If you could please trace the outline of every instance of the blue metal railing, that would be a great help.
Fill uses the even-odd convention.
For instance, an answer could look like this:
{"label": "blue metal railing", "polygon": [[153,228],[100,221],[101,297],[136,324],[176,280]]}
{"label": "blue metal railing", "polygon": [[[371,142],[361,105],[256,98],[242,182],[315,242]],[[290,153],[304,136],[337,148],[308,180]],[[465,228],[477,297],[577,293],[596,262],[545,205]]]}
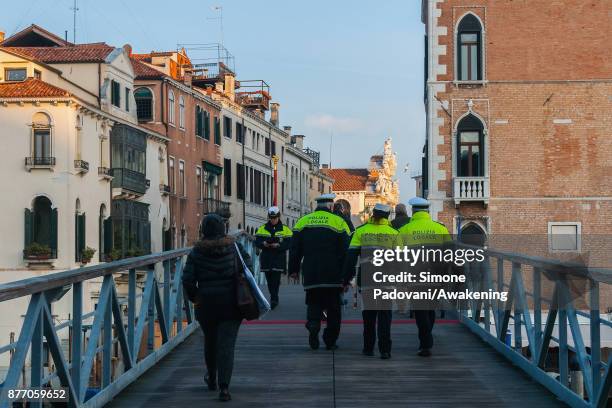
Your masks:
{"label": "blue metal railing", "polygon": [[[102,406],[179,344],[197,328],[192,306],[183,295],[181,281],[184,261],[191,248],[184,248],[164,252],[50,274],[0,285],[0,311],[13,313],[17,321],[22,311],[11,310],[10,301],[27,301],[27,309],[16,340],[0,348],[0,355],[11,354],[8,370],[1,384],[0,408],[10,405],[6,390],[20,388],[42,388],[55,389],[61,386],[67,390],[70,406]],[[51,312],[60,302],[64,302],[70,310],[69,318],[57,325]],[[243,233],[237,237],[253,258],[257,256],[251,239]],[[92,310],[84,310],[92,298],[96,303]],[[62,349],[68,341],[68,353]],[[99,292],[92,291],[92,287],[99,288]],[[31,406],[41,406],[40,402]]]}
{"label": "blue metal railing", "polygon": [[[612,354],[606,363],[601,360],[601,332],[612,327],[612,323],[600,316],[600,294],[603,288],[609,291],[612,283],[612,270],[595,269],[533,256],[526,256],[487,248],[485,262],[465,264],[465,271],[472,290],[483,291],[508,291],[508,296],[505,302],[498,300],[474,300],[460,310],[460,320],[469,328],[508,359],[572,407],[582,407],[599,408],[607,406],[612,380]],[[556,343],[559,349],[556,367],[551,368],[550,343]],[[588,330],[590,341],[586,341],[579,323],[579,318],[588,320]],[[572,288],[578,280],[584,285],[582,295],[578,296]],[[513,324],[513,345],[509,330],[510,320]],[[523,332],[527,338],[527,350],[523,349]],[[558,332],[558,337],[553,336],[555,326]],[[574,345],[568,342],[570,335]],[[495,264],[496,273],[492,272]]]}

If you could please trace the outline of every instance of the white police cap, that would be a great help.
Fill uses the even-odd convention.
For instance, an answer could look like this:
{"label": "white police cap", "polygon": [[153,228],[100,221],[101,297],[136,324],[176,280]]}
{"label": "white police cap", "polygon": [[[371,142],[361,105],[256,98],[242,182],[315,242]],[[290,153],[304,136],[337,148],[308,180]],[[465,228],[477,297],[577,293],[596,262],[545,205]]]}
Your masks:
{"label": "white police cap", "polygon": [[372,211],[386,214],[390,214],[391,210],[391,207],[388,205],[380,203],[376,203]]}
{"label": "white police cap", "polygon": [[413,210],[420,209],[428,209],[430,205],[429,201],[421,197],[415,197],[411,199],[410,199],[408,203],[412,208]]}
{"label": "white police cap", "polygon": [[279,216],[280,212],[280,210],[277,206],[273,206],[268,209],[268,216],[270,217],[274,217]]}
{"label": "white police cap", "polygon": [[328,194],[324,194],[314,199],[318,203],[333,202],[335,199],[337,194],[331,193]]}

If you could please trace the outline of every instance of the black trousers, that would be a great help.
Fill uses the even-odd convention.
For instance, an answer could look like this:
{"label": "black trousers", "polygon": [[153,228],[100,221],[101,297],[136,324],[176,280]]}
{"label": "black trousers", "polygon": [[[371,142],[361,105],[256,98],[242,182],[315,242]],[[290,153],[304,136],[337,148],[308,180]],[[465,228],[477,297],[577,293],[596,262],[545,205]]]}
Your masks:
{"label": "black trousers", "polygon": [[278,303],[279,299],[279,288],[281,280],[281,271],[266,270],[265,273],[267,284],[268,289],[270,294],[270,298],[271,302]]}
{"label": "black trousers", "polygon": [[436,315],[435,310],[415,310],[414,313],[415,318],[418,329],[419,345],[419,349],[431,349],[433,346],[433,340],[432,331],[434,326],[435,320]]}
{"label": "black trousers", "polygon": [[392,310],[364,310],[362,313],[364,329],[363,332],[363,350],[369,352],[373,351],[377,336],[378,338],[378,348],[380,353],[391,353],[391,330]]}
{"label": "black trousers", "polygon": [[216,379],[221,387],[227,387],[230,383],[233,369],[235,344],[241,322],[241,320],[227,320],[223,321],[200,321],[200,325],[204,335],[204,351],[205,361],[208,373],[211,379]]}
{"label": "black trousers", "polygon": [[326,327],[323,333],[323,340],[327,346],[331,346],[335,344],[339,336],[340,331],[342,314],[341,309],[341,289],[337,288],[320,288],[306,290],[307,316],[306,329],[313,335],[318,335],[320,331],[323,312],[327,311]]}

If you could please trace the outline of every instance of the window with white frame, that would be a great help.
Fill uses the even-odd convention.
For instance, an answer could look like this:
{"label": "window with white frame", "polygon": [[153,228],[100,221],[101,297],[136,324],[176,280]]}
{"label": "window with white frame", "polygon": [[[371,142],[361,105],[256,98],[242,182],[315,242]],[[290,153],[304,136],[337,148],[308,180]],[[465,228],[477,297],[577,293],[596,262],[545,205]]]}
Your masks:
{"label": "window with white frame", "polygon": [[168,123],[172,125],[176,124],[175,123],[175,98],[174,94],[172,90],[170,90],[168,96]]}
{"label": "window with white frame", "polygon": [[5,81],[10,82],[14,82],[25,81],[27,78],[27,69],[25,68],[6,68],[5,71]]}
{"label": "window with white frame", "polygon": [[179,96],[179,127],[182,129],[186,128],[185,127],[185,101],[183,96]]}
{"label": "window with white frame", "polygon": [[548,222],[548,234],[549,250],[556,252],[577,252],[581,251],[581,222]]}
{"label": "window with white frame", "polygon": [[185,180],[185,163],[183,160],[179,160],[179,179],[180,197],[185,197],[187,196]]}
{"label": "window with white frame", "polygon": [[198,194],[198,200],[201,201],[203,200],[203,189],[202,174],[202,170],[200,166],[196,166],[196,186]]}
{"label": "window with white frame", "polygon": [[475,15],[469,13],[462,18],[458,26],[457,39],[457,78],[461,81],[478,81],[483,79],[482,66],[482,53],[483,49],[482,42],[482,27],[480,22]]}
{"label": "window with white frame", "polygon": [[43,162],[52,157],[51,125],[51,118],[46,114],[42,112],[38,112],[33,115],[32,126],[32,149],[31,153],[33,158],[41,160],[40,164],[48,164]]}
{"label": "window with white frame", "polygon": [[174,157],[169,157],[168,172],[168,178],[170,190],[172,193],[176,193],[175,172],[175,161]]}

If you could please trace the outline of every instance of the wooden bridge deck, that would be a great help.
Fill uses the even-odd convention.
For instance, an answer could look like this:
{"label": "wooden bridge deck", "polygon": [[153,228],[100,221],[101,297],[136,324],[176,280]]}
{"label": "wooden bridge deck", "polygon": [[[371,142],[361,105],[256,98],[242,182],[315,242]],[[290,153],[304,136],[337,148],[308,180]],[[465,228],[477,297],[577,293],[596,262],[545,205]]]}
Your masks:
{"label": "wooden bridge deck", "polygon": [[[436,324],[434,356],[428,359],[415,356],[417,344],[416,325],[409,323],[395,324],[392,329],[393,347],[392,360],[361,356],[361,324],[350,320],[359,318],[359,313],[348,306],[344,318],[350,321],[343,325],[335,357],[336,407],[493,407],[554,407],[565,406],[544,388],[533,381],[458,323],[450,322]],[[306,330],[299,321],[305,314],[301,287],[291,285],[281,287],[281,304],[278,309],[268,314],[264,322],[243,325],[239,334],[233,378],[230,389],[233,399],[230,406],[287,408],[306,407],[333,407],[332,353],[323,349],[314,352],[308,348]],[[198,331],[110,403],[111,407],[171,407],[218,406],[217,393],[206,391],[203,382],[202,334]]]}

